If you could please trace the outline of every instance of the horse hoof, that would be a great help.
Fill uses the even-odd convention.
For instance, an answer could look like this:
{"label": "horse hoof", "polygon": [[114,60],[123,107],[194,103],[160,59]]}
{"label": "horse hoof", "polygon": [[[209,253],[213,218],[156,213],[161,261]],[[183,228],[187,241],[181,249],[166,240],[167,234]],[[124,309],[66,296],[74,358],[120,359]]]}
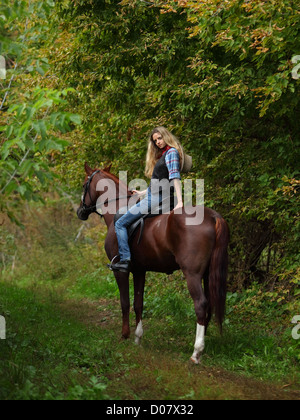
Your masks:
{"label": "horse hoof", "polygon": [[200,363],[200,358],[197,358],[193,356],[190,358],[190,361],[197,365]]}
{"label": "horse hoof", "polygon": [[135,344],[137,345],[141,345],[141,338],[137,336],[135,338]]}

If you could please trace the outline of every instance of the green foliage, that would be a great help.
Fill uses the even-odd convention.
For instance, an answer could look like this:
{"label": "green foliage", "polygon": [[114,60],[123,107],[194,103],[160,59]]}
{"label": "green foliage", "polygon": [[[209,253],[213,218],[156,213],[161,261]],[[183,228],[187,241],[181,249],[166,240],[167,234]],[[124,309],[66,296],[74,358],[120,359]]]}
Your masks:
{"label": "green foliage", "polygon": [[7,125],[1,127],[5,138],[1,148],[1,176],[0,183],[2,200],[2,205],[12,193],[18,193],[21,198],[28,200],[35,198],[35,191],[39,188],[39,184],[43,185],[52,180],[53,176],[49,166],[47,157],[49,153],[57,150],[61,152],[68,142],[57,137],[56,132],[65,132],[69,131],[72,125],[80,123],[80,119],[77,115],[61,111],[55,112],[52,110],[55,105],[60,105],[68,103],[62,97],[67,95],[68,90],[61,92],[53,90],[37,88],[29,98],[21,104],[15,104],[10,107],[6,113],[7,121]]}
{"label": "green foliage", "polygon": [[[84,161],[97,168],[113,160],[113,171],[128,170],[130,178],[143,176],[147,137],[153,126],[165,125],[178,136],[194,161],[192,178],[204,178],[206,205],[220,211],[229,223],[231,231],[228,304],[224,337],[220,338],[213,326],[209,331],[204,367],[215,366],[264,379],[296,383],[299,372],[299,343],[291,337],[291,318],[299,312],[299,167],[300,111],[299,80],[293,77],[293,57],[300,55],[298,4],[287,0],[247,1],[225,0],[192,1],[92,0],[25,0],[0,4],[0,54],[6,58],[7,80],[1,80],[0,107],[0,207],[13,220],[20,220],[26,229],[10,228],[5,215],[0,237],[2,274],[0,312],[8,318],[10,329],[0,365],[0,397],[20,399],[101,399],[111,378],[116,378],[114,395],[120,395],[118,379],[126,380],[129,371],[136,370],[138,379],[135,384],[140,391],[140,372],[136,349],[122,354],[124,344],[117,344],[113,328],[92,330],[60,310],[62,302],[70,308],[75,301],[107,299],[103,325],[113,316],[116,329],[119,317],[111,307],[118,292],[113,277],[105,271],[106,257],[102,254],[104,230],[91,229],[76,242],[79,225],[73,209],[59,208],[43,192],[58,187],[79,191],[82,183]],[[146,289],[145,311],[150,347],[159,350],[159,363],[163,352],[178,356],[179,343],[184,361],[189,357],[195,326],[192,304],[181,276],[157,276],[150,273]],[[164,382],[169,384],[161,395],[171,398],[182,394],[197,398],[206,392],[190,385],[179,395],[169,382],[169,363],[167,373],[149,368],[149,379],[155,377],[155,390]],[[44,206],[29,207],[25,202],[44,197]],[[137,399],[141,394],[133,387],[126,395]],[[72,226],[65,220],[72,218]]]}
{"label": "green foliage", "polygon": [[[4,95],[1,99],[0,129],[1,139],[0,148],[1,162],[0,189],[1,193],[0,208],[14,219],[14,211],[20,198],[27,201],[41,199],[40,190],[47,187],[53,180],[53,151],[61,152],[69,143],[59,136],[73,130],[75,126],[81,123],[79,115],[67,111],[68,95],[72,89],[68,88],[59,90],[44,86],[40,86],[50,68],[47,57],[39,57],[39,50],[43,44],[47,27],[44,19],[49,19],[53,8],[53,2],[28,2],[24,1],[1,7],[1,52],[5,56],[7,68],[7,80],[3,81]],[[33,15],[34,26],[29,20]]]}
{"label": "green foliage", "polygon": [[[258,2],[254,1],[150,1],[131,0],[115,1],[82,0],[78,1],[61,0],[56,2],[31,2],[29,9],[19,2],[18,16],[23,16],[13,24],[15,29],[9,40],[26,48],[27,58],[20,61],[25,72],[18,82],[22,96],[8,104],[13,113],[7,114],[3,123],[5,143],[1,143],[4,169],[1,173],[3,189],[11,196],[34,197],[43,182],[47,186],[54,173],[46,168],[53,167],[56,174],[61,175],[69,188],[78,191],[82,183],[84,161],[88,161],[91,166],[100,167],[113,160],[113,171],[128,170],[130,178],[143,177],[147,136],[153,126],[165,125],[179,137],[187,151],[193,156],[194,168],[193,178],[205,178],[205,204],[219,211],[229,223],[231,231],[230,287],[235,290],[247,287],[255,280],[270,286],[281,281],[291,293],[299,283],[299,136],[300,130],[298,114],[300,109],[299,82],[292,74],[295,65],[291,58],[300,54],[298,6],[286,0]],[[45,107],[31,116],[39,95],[47,102],[52,94],[69,102],[54,103],[47,115]],[[74,113],[82,115],[82,125],[68,133],[80,120]],[[3,6],[5,19],[11,22],[7,8]],[[27,19],[29,11],[33,18],[30,24]]]}
{"label": "green foliage", "polygon": [[264,281],[269,285],[284,278],[286,287],[292,287],[300,281],[296,269],[299,252],[299,193],[298,174],[300,128],[298,115],[300,110],[299,81],[291,76],[295,65],[291,59],[299,54],[299,22],[297,5],[286,0],[261,2],[225,1],[212,0],[207,2],[171,1],[165,2],[132,0],[114,1],[74,1],[57,1],[58,19],[62,26],[54,47],[50,47],[50,57],[63,80],[67,80],[80,94],[74,100],[78,110],[84,110],[83,132],[72,140],[73,146],[64,155],[57,168],[66,177],[73,188],[81,183],[81,174],[78,168],[86,160],[96,167],[113,160],[115,173],[120,169],[129,171],[129,177],[143,177],[147,135],[154,125],[164,125],[178,135],[186,149],[194,156],[194,177],[205,179],[206,204],[220,211],[228,221],[232,232],[230,280],[233,288],[247,287],[254,280]]}

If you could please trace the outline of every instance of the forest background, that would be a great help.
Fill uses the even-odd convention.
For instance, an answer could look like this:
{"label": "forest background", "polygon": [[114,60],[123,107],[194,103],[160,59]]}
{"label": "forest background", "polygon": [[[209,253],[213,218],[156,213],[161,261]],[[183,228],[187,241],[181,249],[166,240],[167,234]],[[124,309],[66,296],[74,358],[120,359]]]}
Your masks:
{"label": "forest background", "polygon": [[255,290],[250,300],[250,305],[270,304],[288,318],[300,313],[299,216],[300,69],[299,4],[295,1],[281,0],[251,1],[227,1],[93,0],[1,1],[0,8],[0,54],[6,62],[6,73],[1,69],[0,122],[1,144],[0,203],[3,220],[1,238],[2,269],[15,268],[18,233],[10,227],[9,220],[24,230],[24,209],[28,209],[28,203],[44,206],[55,193],[76,203],[80,201],[84,161],[97,168],[113,162],[112,171],[117,175],[119,170],[128,170],[128,179],[143,178],[148,134],[154,126],[164,125],[178,137],[186,150],[193,158],[193,171],[184,177],[205,180],[205,206],[215,208],[228,222],[231,230],[229,288],[232,293]]}

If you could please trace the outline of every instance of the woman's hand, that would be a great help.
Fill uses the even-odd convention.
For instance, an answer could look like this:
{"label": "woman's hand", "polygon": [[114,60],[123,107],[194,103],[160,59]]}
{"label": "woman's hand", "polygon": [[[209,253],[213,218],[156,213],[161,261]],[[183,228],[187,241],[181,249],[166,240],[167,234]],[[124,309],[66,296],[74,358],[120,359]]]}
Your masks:
{"label": "woman's hand", "polygon": [[138,194],[136,195],[141,196],[145,194],[147,190],[140,191],[136,190],[132,190],[130,191],[134,194]]}
{"label": "woman's hand", "polygon": [[179,201],[174,209],[175,214],[176,212],[176,210],[181,209],[183,208],[183,204],[182,201]]}

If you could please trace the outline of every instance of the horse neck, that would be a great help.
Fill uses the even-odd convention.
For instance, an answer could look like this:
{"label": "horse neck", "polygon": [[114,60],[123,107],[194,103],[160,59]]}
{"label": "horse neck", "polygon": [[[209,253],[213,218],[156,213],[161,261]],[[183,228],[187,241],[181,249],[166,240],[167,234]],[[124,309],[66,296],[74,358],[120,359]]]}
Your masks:
{"label": "horse neck", "polygon": [[[112,202],[115,207],[116,211],[114,212],[107,213],[103,215],[105,222],[108,228],[112,223],[113,223],[116,212],[122,207],[126,206],[128,202],[130,193],[125,185],[117,181],[108,175],[106,178],[111,180],[115,183],[116,187],[116,195],[107,198],[112,201]],[[124,197],[125,198],[117,199],[120,197]],[[116,201],[113,201],[116,197]]]}

